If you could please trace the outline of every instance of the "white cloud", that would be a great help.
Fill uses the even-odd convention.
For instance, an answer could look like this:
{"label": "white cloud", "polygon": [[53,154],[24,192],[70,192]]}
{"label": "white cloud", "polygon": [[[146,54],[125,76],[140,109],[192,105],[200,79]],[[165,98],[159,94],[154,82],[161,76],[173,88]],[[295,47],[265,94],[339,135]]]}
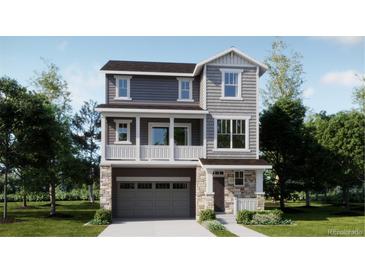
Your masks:
{"label": "white cloud", "polygon": [[63,51],[64,51],[69,44],[66,40],[65,40],[61,41],[61,42],[56,45],[58,46],[56,46],[58,50]]}
{"label": "white cloud", "polygon": [[68,84],[68,88],[71,93],[72,105],[75,111],[76,111],[80,108],[84,101],[87,101],[91,99],[100,103],[104,102],[105,90],[104,79],[103,75],[99,72],[99,66],[92,66],[86,69],[82,69],[79,65],[71,65],[61,71],[64,77]]}
{"label": "white cloud", "polygon": [[313,96],[315,92],[315,90],[311,87],[306,88],[303,92],[303,97],[305,98],[309,98]]}
{"label": "white cloud", "polygon": [[322,39],[334,42],[339,44],[348,45],[355,45],[359,44],[364,43],[364,37],[360,36],[319,36],[314,38],[321,39]]}
{"label": "white cloud", "polygon": [[329,72],[322,76],[320,80],[322,84],[331,85],[339,85],[349,87],[353,87],[359,85],[360,83],[359,75],[361,75],[362,74],[353,70],[347,70],[345,71],[339,71]]}

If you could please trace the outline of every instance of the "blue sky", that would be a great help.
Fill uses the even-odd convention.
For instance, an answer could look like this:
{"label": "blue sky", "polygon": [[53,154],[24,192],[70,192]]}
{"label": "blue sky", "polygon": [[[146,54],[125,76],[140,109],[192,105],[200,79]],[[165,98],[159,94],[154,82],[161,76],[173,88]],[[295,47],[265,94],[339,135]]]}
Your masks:
{"label": "blue sky", "polygon": [[[15,79],[25,86],[29,86],[30,80],[34,75],[34,71],[39,71],[44,68],[41,57],[54,62],[60,69],[63,76],[68,83],[72,96],[74,110],[79,108],[83,101],[92,99],[102,103],[104,99],[104,86],[103,75],[98,71],[109,59],[118,60],[163,61],[180,62],[199,62],[232,46],[236,47],[257,60],[263,61],[268,54],[274,37],[0,37],[0,76],[6,75]],[[300,52],[303,56],[303,63],[305,72],[304,97],[304,103],[313,112],[324,110],[331,113],[352,108],[352,90],[358,83],[354,73],[364,74],[364,39],[357,37],[281,37],[291,49]],[[265,89],[265,74],[260,81],[260,87]]]}

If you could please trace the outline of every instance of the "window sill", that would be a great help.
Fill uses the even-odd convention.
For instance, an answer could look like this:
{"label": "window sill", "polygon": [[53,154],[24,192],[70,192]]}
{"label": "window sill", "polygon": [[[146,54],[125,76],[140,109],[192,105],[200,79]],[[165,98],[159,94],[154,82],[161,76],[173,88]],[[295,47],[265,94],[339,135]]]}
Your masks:
{"label": "window sill", "polygon": [[246,149],[230,148],[215,148],[214,147],[213,152],[251,152],[251,150],[250,149]]}
{"label": "window sill", "polygon": [[192,99],[177,99],[178,102],[194,102],[194,100]]}
{"label": "window sill", "polygon": [[114,97],[114,100],[121,100],[126,101],[130,101],[133,99],[129,97]]}
{"label": "window sill", "polygon": [[234,187],[239,188],[244,188],[244,185],[236,185],[235,183]]}
{"label": "window sill", "polygon": [[133,144],[129,141],[117,141],[115,142],[114,143],[114,144],[129,145]]}
{"label": "window sill", "polygon": [[220,97],[220,100],[235,101],[243,101],[243,98],[241,97]]}

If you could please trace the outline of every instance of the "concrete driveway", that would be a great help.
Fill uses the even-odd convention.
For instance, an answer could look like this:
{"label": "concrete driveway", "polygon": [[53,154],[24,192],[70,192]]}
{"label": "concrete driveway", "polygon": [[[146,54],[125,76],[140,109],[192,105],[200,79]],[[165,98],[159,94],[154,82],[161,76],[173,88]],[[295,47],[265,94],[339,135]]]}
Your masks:
{"label": "concrete driveway", "polygon": [[193,237],[195,236],[200,237],[210,237],[214,236],[213,234],[203,227],[193,219],[113,219],[113,223],[106,228],[99,236],[102,237],[182,237],[180,236]]}

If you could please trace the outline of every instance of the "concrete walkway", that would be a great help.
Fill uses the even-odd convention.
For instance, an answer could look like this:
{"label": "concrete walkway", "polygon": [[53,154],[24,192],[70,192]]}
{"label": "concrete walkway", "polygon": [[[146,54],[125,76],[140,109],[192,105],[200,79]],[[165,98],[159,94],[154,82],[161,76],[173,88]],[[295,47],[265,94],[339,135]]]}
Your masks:
{"label": "concrete walkway", "polygon": [[200,237],[213,237],[214,235],[205,228],[198,223],[197,223],[195,219],[113,219],[113,223],[106,228],[99,236],[104,237],[182,237],[180,236],[193,237],[197,236]]}
{"label": "concrete walkway", "polygon": [[235,216],[232,214],[216,214],[216,219],[224,225],[227,229],[228,230],[240,237],[266,237],[266,235],[264,235],[253,230],[247,228],[243,226],[236,223]]}

